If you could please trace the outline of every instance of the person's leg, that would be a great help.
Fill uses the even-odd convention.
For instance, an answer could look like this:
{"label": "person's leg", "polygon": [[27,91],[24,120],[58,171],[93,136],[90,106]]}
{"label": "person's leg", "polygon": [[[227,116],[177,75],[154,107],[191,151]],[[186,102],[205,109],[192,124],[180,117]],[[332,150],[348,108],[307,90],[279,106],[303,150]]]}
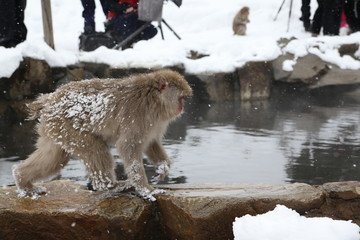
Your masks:
{"label": "person's leg", "polygon": [[353,32],[360,31],[360,0],[355,0],[354,7],[354,14],[356,18],[355,21],[354,28]]}
{"label": "person's leg", "polygon": [[302,15],[300,19],[301,20],[303,21],[303,24],[306,31],[309,31],[310,29],[310,14],[311,16],[310,9],[310,0],[302,0],[302,2],[301,11]]}
{"label": "person's leg", "polygon": [[109,21],[109,28],[111,29],[118,39],[124,39],[133,33],[137,28],[137,19],[136,14],[118,14]]}
{"label": "person's leg", "polygon": [[340,24],[342,7],[343,5],[343,0],[328,0],[324,1],[323,24],[323,31],[324,35],[339,35]]}
{"label": "person's leg", "polygon": [[[137,14],[119,14],[109,21],[108,28],[112,30],[112,34],[118,42],[121,42],[133,33],[138,29],[146,23],[138,20]],[[142,40],[147,40],[153,38],[157,33],[157,29],[153,25],[149,25],[148,27],[144,29],[141,33],[134,37],[121,49],[125,49],[130,47],[136,42]]]}
{"label": "person's leg", "polygon": [[12,43],[15,33],[14,29],[15,27],[15,1],[4,0],[0,0],[0,46],[8,47],[12,47],[16,46]]}
{"label": "person's leg", "polygon": [[14,39],[14,43],[17,44],[18,44],[26,40],[27,33],[27,29],[24,23],[24,14],[26,6],[26,0],[15,0],[16,4],[15,9],[16,9],[15,14],[15,19],[16,26],[15,24],[16,33]]}
{"label": "person's leg", "polygon": [[107,16],[109,10],[106,3],[106,0],[100,0],[100,1],[102,8],[103,11],[105,16]]}
{"label": "person's leg", "polygon": [[[157,34],[158,30],[151,24],[147,27],[140,33],[138,41],[141,40],[148,40],[152,38]],[[147,22],[141,21],[137,19],[137,28],[139,28],[145,24]]]}
{"label": "person's leg", "polygon": [[82,15],[84,19],[84,33],[87,34],[94,32],[95,32],[95,4],[94,0],[81,0],[81,2],[83,6],[83,10]]}
{"label": "person's leg", "polygon": [[[137,15],[135,14],[129,14],[131,15],[127,15],[126,22],[127,29],[126,32],[126,37],[128,36],[134,32],[138,29],[142,27],[147,22],[141,21],[139,20]],[[157,34],[157,30],[154,26],[150,24],[149,26],[145,28],[142,32],[133,39],[132,43],[134,43],[141,40],[148,40],[152,38]]]}
{"label": "person's leg", "polygon": [[344,2],[344,10],[347,22],[352,33],[360,30],[360,1],[348,0]]}
{"label": "person's leg", "polygon": [[313,34],[319,34],[322,26],[323,25],[322,20],[323,22],[323,4],[324,0],[317,0],[318,6],[317,10],[316,10],[314,15],[312,24],[312,28],[311,30]]}

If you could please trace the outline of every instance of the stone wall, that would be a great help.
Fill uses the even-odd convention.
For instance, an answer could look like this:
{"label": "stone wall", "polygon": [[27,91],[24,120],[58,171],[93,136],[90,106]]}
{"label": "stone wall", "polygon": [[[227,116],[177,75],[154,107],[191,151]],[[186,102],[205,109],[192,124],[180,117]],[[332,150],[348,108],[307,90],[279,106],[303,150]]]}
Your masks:
{"label": "stone wall", "polygon": [[232,224],[236,217],[240,217],[249,214],[253,215],[261,214],[274,209],[277,204],[281,204],[293,209],[306,217],[330,217],[334,219],[351,220],[360,226],[360,182],[350,182],[328,183],[321,186],[312,186],[300,183],[272,185],[268,184],[203,184],[197,185],[191,184],[165,185],[160,187],[167,190],[166,194],[156,196],[157,202],[148,202],[128,193],[104,192],[92,192],[77,184],[67,181],[54,181],[42,185],[48,189],[49,193],[35,198],[18,198],[14,187],[0,189],[0,239],[14,240],[31,239],[123,239],[130,240],[155,239],[202,240],[233,239]]}

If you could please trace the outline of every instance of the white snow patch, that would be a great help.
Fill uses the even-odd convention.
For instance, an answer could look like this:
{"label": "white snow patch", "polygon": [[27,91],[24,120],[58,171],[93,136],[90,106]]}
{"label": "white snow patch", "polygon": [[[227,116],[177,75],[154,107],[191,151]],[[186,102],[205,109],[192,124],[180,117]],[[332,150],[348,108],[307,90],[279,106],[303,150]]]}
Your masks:
{"label": "white snow patch", "polygon": [[236,218],[233,224],[234,240],[258,240],[262,239],[271,240],[316,240],[320,239],[333,240],[360,240],[360,235],[359,233],[360,227],[357,225],[348,221],[333,220],[329,218],[308,218],[301,216],[295,211],[281,205],[277,205],[277,207],[272,211],[260,215],[254,216],[246,215],[240,218]]}
{"label": "white snow patch", "polygon": [[0,66],[2,66],[0,69],[0,77],[5,77],[9,78],[15,70],[19,67],[20,63],[23,59],[23,57],[19,48],[5,49],[4,47],[0,47]]}
{"label": "white snow patch", "polygon": [[294,60],[286,60],[283,62],[283,67],[281,68],[285,71],[293,71],[293,67],[296,63],[296,61]]}

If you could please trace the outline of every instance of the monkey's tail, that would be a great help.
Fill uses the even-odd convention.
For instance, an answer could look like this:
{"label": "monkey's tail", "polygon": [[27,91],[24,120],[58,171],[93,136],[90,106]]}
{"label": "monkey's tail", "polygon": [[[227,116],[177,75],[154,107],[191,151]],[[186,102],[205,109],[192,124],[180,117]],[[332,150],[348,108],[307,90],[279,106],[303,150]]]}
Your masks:
{"label": "monkey's tail", "polygon": [[46,103],[46,99],[47,99],[49,94],[41,94],[36,100],[28,104],[27,103],[28,113],[29,114],[28,119],[31,120],[37,119],[39,118],[41,114],[40,113],[44,106],[45,101]]}

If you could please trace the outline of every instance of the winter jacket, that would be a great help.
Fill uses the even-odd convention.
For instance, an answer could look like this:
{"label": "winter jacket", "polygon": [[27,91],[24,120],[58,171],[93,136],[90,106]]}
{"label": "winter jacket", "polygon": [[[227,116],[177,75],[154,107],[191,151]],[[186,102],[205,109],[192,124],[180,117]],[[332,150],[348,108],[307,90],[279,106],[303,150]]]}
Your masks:
{"label": "winter jacket", "polygon": [[107,0],[107,6],[109,10],[107,18],[109,20],[113,18],[115,16],[119,14],[123,14],[128,8],[132,7],[135,9],[135,13],[138,6],[138,4],[139,0],[118,0],[120,1],[114,0]]}

